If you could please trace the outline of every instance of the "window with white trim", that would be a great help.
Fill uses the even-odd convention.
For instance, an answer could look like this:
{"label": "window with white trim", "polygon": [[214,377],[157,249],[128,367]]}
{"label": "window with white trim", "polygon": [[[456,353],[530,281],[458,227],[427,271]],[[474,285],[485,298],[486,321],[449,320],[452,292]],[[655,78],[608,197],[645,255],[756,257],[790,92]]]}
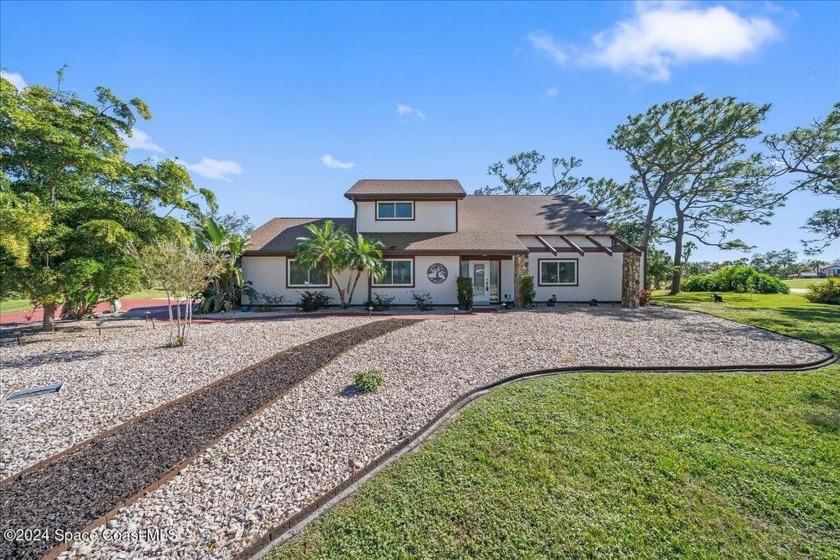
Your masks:
{"label": "window with white trim", "polygon": [[577,273],[577,267],[578,261],[574,259],[564,260],[559,259],[553,260],[539,260],[539,285],[544,286],[552,286],[577,285],[578,281]]}
{"label": "window with white trim", "polygon": [[376,215],[378,220],[414,220],[414,202],[376,202]]}
{"label": "window with white trim", "polygon": [[297,265],[295,259],[289,259],[287,270],[287,285],[290,287],[329,287],[330,283],[326,272],[322,266],[318,266],[310,269],[301,265]]}
{"label": "window with white trim", "polygon": [[374,282],[375,286],[413,286],[413,273],[414,263],[412,259],[384,259],[383,262],[386,272],[384,276],[379,280]]}

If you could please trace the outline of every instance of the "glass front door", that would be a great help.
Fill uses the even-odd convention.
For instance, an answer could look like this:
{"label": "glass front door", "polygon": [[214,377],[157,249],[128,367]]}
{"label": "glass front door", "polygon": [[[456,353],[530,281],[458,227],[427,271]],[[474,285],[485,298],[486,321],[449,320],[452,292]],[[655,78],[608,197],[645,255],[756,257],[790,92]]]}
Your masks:
{"label": "glass front door", "polygon": [[474,304],[479,305],[486,305],[499,302],[499,294],[500,290],[499,281],[499,269],[500,265],[499,261],[470,261],[462,261],[462,271],[467,271],[473,282],[473,296]]}

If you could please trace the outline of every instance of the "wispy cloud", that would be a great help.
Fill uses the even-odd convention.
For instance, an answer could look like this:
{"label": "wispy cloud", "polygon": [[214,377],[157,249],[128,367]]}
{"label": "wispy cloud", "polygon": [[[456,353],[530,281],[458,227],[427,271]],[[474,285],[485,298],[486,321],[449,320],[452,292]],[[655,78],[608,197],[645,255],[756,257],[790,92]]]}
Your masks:
{"label": "wispy cloud", "polygon": [[18,90],[23,90],[28,85],[20,73],[10,72],[4,70],[0,70],[0,77],[8,81]]}
{"label": "wispy cloud", "polygon": [[397,103],[396,107],[396,111],[399,116],[414,116],[422,120],[426,119],[426,115],[419,109],[413,107],[407,104]]}
{"label": "wispy cloud", "polygon": [[238,162],[231,160],[217,160],[212,158],[202,157],[199,163],[191,164],[183,162],[184,167],[190,171],[202,177],[230,182],[232,177],[243,173],[243,169]]}
{"label": "wispy cloud", "polygon": [[330,154],[326,154],[320,158],[321,161],[326,167],[334,169],[349,169],[354,167],[357,164],[353,162],[343,162],[336,159]]}
{"label": "wispy cloud", "polygon": [[558,64],[564,64],[568,59],[568,55],[560,45],[555,40],[552,35],[542,31],[535,31],[527,35],[528,40],[536,51],[546,56]]}
{"label": "wispy cloud", "polygon": [[131,136],[124,138],[129,149],[135,149],[161,153],[165,153],[165,149],[153,142],[151,136],[142,130],[133,127]]}
{"label": "wispy cloud", "polygon": [[772,21],[764,17],[744,17],[724,6],[712,6],[680,2],[636,2],[634,16],[618,22],[611,28],[596,34],[588,46],[581,48],[560,46],[550,36],[536,32],[527,37],[538,52],[551,55],[557,63],[565,61],[568,53],[575,54],[575,62],[585,66],[603,66],[617,72],[627,72],[654,81],[664,82],[670,79],[673,67],[694,62],[739,60],[755,52],[766,43],[780,38],[780,31]]}
{"label": "wispy cloud", "polygon": [[548,87],[544,92],[545,97],[547,98],[551,98],[557,96],[560,90],[556,87]]}

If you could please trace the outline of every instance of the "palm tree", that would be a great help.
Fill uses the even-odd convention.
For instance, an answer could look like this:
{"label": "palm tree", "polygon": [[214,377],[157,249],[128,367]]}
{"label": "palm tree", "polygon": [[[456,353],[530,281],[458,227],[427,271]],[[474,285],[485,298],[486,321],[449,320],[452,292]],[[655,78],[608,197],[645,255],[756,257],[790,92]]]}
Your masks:
{"label": "palm tree", "polygon": [[205,217],[196,229],[195,244],[199,251],[206,253],[217,253],[223,255],[222,269],[216,277],[212,279],[204,295],[202,306],[202,312],[213,312],[231,306],[239,305],[242,293],[252,300],[255,294],[249,284],[243,281],[241,265],[241,258],[250,240],[250,236],[236,234],[212,217]]}
{"label": "palm tree", "polygon": [[338,290],[342,307],[346,306],[345,299],[346,291],[342,289],[336,278],[336,274],[347,267],[347,261],[349,236],[345,228],[341,227],[337,228],[332,220],[326,220],[320,229],[316,224],[310,224],[305,227],[312,234],[308,237],[298,237],[295,251],[296,262],[311,269],[321,266]]}
{"label": "palm tree", "polygon": [[[341,306],[346,307],[350,305],[361,274],[366,271],[375,279],[381,278],[386,273],[382,260],[382,242],[368,239],[361,234],[352,237],[344,227],[336,228],[332,220],[326,220],[320,229],[315,223],[305,227],[312,234],[308,237],[299,237],[296,249],[296,261],[309,269],[321,266],[338,290]],[[346,287],[342,287],[335,274],[347,269],[351,271],[348,277]],[[356,271],[355,278],[352,272]]]}
{"label": "palm tree", "polygon": [[[382,251],[383,245],[380,241],[365,238],[362,234],[357,233],[356,238],[350,238],[346,248],[347,254],[347,267],[356,271],[355,280],[351,274],[348,278],[348,289],[349,293],[347,305],[350,305],[358,282],[361,275],[364,271],[368,271],[372,278],[377,280],[382,278],[386,272],[382,259],[383,254]],[[352,278],[352,287],[349,285]]]}

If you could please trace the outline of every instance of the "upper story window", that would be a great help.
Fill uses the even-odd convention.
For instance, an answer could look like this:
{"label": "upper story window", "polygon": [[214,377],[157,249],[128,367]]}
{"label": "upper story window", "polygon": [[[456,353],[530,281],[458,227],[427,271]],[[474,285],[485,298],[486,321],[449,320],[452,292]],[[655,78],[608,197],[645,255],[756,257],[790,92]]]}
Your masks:
{"label": "upper story window", "polygon": [[325,270],[320,266],[310,269],[300,265],[293,259],[288,259],[288,268],[287,287],[330,287],[330,282]]}
{"label": "upper story window", "polygon": [[414,201],[410,202],[376,202],[376,220],[414,220]]}

